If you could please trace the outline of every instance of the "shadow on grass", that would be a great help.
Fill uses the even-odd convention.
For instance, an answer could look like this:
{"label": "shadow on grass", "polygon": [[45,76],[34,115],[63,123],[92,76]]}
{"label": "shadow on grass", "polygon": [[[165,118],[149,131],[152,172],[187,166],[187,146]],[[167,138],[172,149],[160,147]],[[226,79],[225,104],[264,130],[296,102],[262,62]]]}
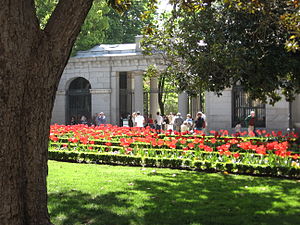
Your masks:
{"label": "shadow on grass", "polygon": [[147,212],[144,217],[146,224],[200,224],[204,225],[213,224],[236,224],[240,225],[263,224],[274,224],[278,225],[285,224],[300,224],[300,219],[299,196],[293,196],[291,202],[289,200],[300,186],[285,180],[266,178],[256,178],[249,176],[222,175],[214,174],[184,172],[177,175],[173,174],[151,174],[148,176],[163,176],[163,182],[149,182],[145,180],[137,181],[135,188],[139,190],[143,189],[152,196],[145,204],[147,206]]}
{"label": "shadow on grass", "polygon": [[125,193],[121,192],[114,192],[94,197],[92,195],[76,190],[70,190],[72,191],[53,193],[48,194],[48,202],[51,207],[50,209],[51,213],[52,223],[57,224],[74,225],[81,224],[98,225],[129,224],[129,217],[123,215],[119,215],[111,212],[110,208],[116,206],[123,207],[127,207],[129,206],[127,202],[118,199],[117,196]]}
{"label": "shadow on grass", "polygon": [[[111,192],[94,198],[90,195],[79,191],[70,191],[66,193],[49,193],[49,202],[51,206],[51,216],[59,220],[60,214],[64,214],[61,224],[77,224],[108,225],[112,224],[117,225],[121,224],[178,225],[183,225],[187,224],[194,225],[199,224],[203,225],[216,224],[239,224],[237,225],[268,224],[282,225],[291,224],[299,224],[300,220],[299,196],[293,196],[299,186],[293,182],[285,180],[266,178],[256,178],[244,176],[209,174],[194,172],[181,172],[177,175],[171,173],[161,173],[149,173],[148,176],[157,176],[157,181],[147,179],[140,179],[133,181],[134,184],[131,189],[124,192]],[[129,210],[121,215],[113,212],[109,209],[117,207],[123,210],[134,206],[134,201],[120,198],[120,196],[128,195],[133,199],[138,193],[148,196],[142,206],[136,207],[136,211]]]}

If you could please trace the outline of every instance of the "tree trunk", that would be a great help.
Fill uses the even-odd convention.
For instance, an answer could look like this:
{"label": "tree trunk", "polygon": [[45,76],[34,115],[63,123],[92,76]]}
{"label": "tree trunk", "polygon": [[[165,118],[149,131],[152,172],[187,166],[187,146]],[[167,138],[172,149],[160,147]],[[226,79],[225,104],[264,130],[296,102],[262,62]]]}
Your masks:
{"label": "tree trunk", "polygon": [[83,22],[91,6],[92,0],[60,0],[58,6],[53,14],[45,31],[41,30],[35,15],[34,0],[0,0],[0,91],[0,133],[1,137],[0,154],[0,224],[11,225],[45,225],[50,224],[47,206],[47,190],[46,186],[47,166],[48,140],[51,115],[58,83],[68,59],[73,44]]}
{"label": "tree trunk", "polygon": [[165,115],[164,108],[163,96],[167,93],[164,93],[165,79],[165,75],[163,74],[161,74],[159,78],[158,87],[158,102],[160,109],[162,115]]}

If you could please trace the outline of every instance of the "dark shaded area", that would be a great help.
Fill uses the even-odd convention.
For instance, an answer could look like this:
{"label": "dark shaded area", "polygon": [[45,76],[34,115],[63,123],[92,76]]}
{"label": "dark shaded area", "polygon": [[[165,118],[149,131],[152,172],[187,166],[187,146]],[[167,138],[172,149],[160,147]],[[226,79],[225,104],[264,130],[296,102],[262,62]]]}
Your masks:
{"label": "dark shaded area", "polygon": [[[242,177],[231,175],[214,175],[202,173],[184,171],[177,175],[172,173],[149,173],[148,176],[162,176],[164,180],[158,182],[147,180],[148,179],[134,181],[131,189],[126,191],[128,195],[135,197],[137,190],[151,195],[138,210],[143,210],[144,217],[129,212],[126,216],[114,214],[110,210],[111,207],[129,208],[134,203],[128,199],[124,199],[120,198],[125,192],[113,192],[93,198],[90,194],[83,193],[79,191],[70,191],[66,193],[53,193],[49,194],[49,201],[52,205],[51,216],[56,218],[62,211],[66,218],[64,224],[91,224],[95,225],[124,224],[145,224],[149,225],[162,224],[183,225],[188,224],[192,225],[200,224],[204,225],[215,224],[235,224],[239,225],[266,224],[286,225],[289,224],[299,224],[300,220],[300,208],[287,203],[282,193],[291,196],[300,185],[291,182],[286,180],[266,178]],[[257,187],[265,193],[252,193],[248,189],[252,187]],[[276,190],[274,193],[267,190],[268,186],[276,186]],[[296,201],[300,201],[300,196],[295,196]]]}
{"label": "dark shaded area", "polygon": [[65,192],[51,193],[48,195],[49,199],[49,205],[52,205],[51,212],[51,217],[59,217],[61,213],[66,216],[63,220],[63,224],[69,225],[80,224],[85,224],[96,225],[101,224],[105,225],[122,224],[129,224],[129,217],[124,216],[115,214],[110,211],[110,207],[116,206],[121,207],[128,207],[129,205],[126,201],[122,201],[116,197],[120,195],[125,193],[123,192],[114,192],[94,197],[91,194],[82,192],[77,190],[70,190],[72,191]]}

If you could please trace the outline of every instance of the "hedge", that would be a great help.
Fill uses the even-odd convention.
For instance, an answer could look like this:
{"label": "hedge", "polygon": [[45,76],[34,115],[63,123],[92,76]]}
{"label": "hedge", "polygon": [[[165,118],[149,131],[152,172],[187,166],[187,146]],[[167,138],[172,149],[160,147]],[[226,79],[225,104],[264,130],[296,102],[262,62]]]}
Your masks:
{"label": "hedge", "polygon": [[226,171],[230,173],[240,174],[259,175],[272,176],[277,177],[296,178],[300,178],[300,168],[291,167],[269,166],[262,165],[256,164],[251,164],[233,163],[229,162],[225,163],[221,162],[215,162],[195,160],[176,158],[172,159],[168,158],[146,157],[128,155],[124,155],[108,153],[89,152],[71,151],[49,150],[49,159],[53,160],[71,162],[78,162],[93,163],[115,165],[137,166],[156,167],[178,169],[185,169],[201,171],[218,172],[224,172]]}

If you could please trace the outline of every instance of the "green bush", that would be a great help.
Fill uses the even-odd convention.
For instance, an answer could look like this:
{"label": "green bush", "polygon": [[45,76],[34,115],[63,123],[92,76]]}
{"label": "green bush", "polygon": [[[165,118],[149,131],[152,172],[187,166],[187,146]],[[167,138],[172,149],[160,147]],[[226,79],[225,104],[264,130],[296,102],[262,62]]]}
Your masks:
{"label": "green bush", "polygon": [[87,152],[71,151],[49,150],[49,159],[58,161],[77,162],[95,163],[104,164],[118,165],[139,166],[158,167],[169,168],[174,168],[194,169],[200,171],[218,172],[225,171],[232,173],[242,174],[261,175],[274,176],[279,177],[300,178],[300,168],[293,168],[278,166],[269,166],[254,164],[254,165],[238,163],[226,162],[212,162],[204,160],[195,160],[179,158],[169,158],[147,157],[128,155],[122,155],[109,153]]}

